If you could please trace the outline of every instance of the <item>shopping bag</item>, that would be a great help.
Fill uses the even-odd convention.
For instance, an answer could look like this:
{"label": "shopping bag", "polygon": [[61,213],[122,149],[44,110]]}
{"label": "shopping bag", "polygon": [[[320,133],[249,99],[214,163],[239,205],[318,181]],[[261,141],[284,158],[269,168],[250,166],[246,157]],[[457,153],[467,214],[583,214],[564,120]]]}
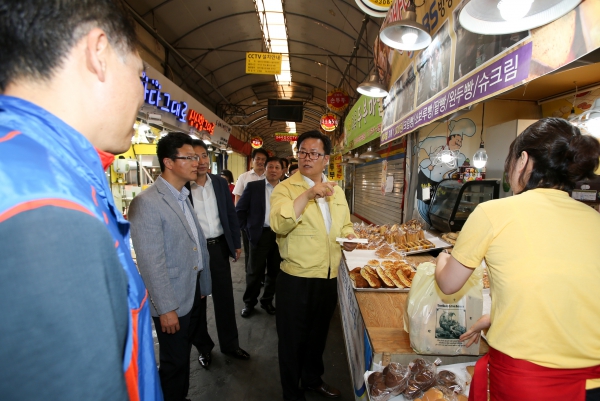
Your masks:
{"label": "shopping bag", "polygon": [[443,294],[435,281],[435,264],[428,262],[419,265],[408,296],[404,316],[404,328],[409,334],[411,346],[417,354],[446,355],[479,355],[479,346],[465,347],[458,337],[468,330],[481,316],[483,307],[483,269],[480,267],[476,269],[460,291],[449,295]]}

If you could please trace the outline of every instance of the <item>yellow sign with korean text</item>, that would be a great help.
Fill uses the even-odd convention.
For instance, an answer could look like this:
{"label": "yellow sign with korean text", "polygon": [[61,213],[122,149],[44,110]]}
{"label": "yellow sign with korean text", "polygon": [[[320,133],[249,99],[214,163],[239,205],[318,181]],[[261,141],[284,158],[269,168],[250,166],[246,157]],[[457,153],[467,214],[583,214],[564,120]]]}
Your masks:
{"label": "yellow sign with korean text", "polygon": [[257,74],[276,75],[281,74],[281,70],[282,54],[276,53],[250,52],[246,52],[246,74]]}
{"label": "yellow sign with korean text", "polygon": [[342,161],[342,153],[336,154],[331,156],[329,165],[328,174],[328,179],[334,181],[343,180],[343,166],[341,165]]}

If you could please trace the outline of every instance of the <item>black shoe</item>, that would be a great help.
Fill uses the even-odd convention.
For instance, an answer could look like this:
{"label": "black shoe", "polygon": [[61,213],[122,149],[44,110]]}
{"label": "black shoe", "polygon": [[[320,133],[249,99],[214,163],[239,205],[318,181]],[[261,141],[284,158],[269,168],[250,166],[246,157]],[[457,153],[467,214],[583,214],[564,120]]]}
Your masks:
{"label": "black shoe", "polygon": [[222,352],[225,354],[234,358],[242,360],[246,360],[250,359],[250,355],[244,350],[238,347],[236,350],[229,352]]}
{"label": "black shoe", "polygon": [[261,308],[265,310],[268,314],[273,315],[275,315],[276,311],[275,307],[271,304],[261,304]]}
{"label": "black shoe", "polygon": [[341,396],[341,394],[339,390],[331,386],[330,386],[324,382],[319,386],[317,387],[307,387],[308,390],[311,390],[315,392],[324,397],[331,398],[337,398]]}
{"label": "black shoe", "polygon": [[208,353],[200,353],[198,357],[198,361],[201,367],[208,370],[209,367],[212,359],[211,358],[211,354],[210,352]]}
{"label": "black shoe", "polygon": [[247,307],[247,306],[242,309],[241,314],[242,317],[246,318],[250,316],[254,308],[252,307]]}

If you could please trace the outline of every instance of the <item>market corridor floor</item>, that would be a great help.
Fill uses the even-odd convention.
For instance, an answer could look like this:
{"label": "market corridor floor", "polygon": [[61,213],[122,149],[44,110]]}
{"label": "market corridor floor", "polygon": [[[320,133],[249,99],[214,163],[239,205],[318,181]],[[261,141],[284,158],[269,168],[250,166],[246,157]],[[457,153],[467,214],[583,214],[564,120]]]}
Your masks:
{"label": "market corridor floor", "polygon": [[[240,346],[251,354],[251,359],[247,361],[236,360],[221,353],[218,342],[212,352],[212,362],[208,371],[201,368],[197,360],[198,356],[196,349],[192,347],[190,387],[188,397],[191,401],[276,401],[283,400],[279,374],[277,351],[277,336],[275,324],[275,317],[260,308],[255,308],[250,318],[241,318],[240,313],[244,305],[242,298],[245,288],[244,256],[237,262],[231,262],[237,325],[238,325]],[[325,368],[324,382],[340,389],[342,396],[337,399],[348,401],[354,400],[353,391],[344,344],[342,328],[338,305],[331,324],[324,356]],[[209,297],[207,316],[209,333],[213,339],[217,338],[212,297]],[[317,394],[307,391],[306,396],[307,401],[326,400]],[[158,343],[154,332],[155,350],[158,356]]]}

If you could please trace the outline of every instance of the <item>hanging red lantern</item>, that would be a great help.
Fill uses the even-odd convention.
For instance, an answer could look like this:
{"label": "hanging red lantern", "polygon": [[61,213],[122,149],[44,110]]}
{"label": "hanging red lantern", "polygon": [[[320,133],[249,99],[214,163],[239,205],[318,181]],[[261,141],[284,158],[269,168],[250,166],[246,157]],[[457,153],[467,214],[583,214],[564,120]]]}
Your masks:
{"label": "hanging red lantern", "polygon": [[322,129],[328,132],[334,131],[338,125],[338,120],[336,116],[332,113],[326,113],[321,117],[320,122]]}
{"label": "hanging red lantern", "polygon": [[341,113],[348,107],[350,100],[348,93],[344,89],[340,88],[335,88],[327,94],[327,104],[330,110]]}
{"label": "hanging red lantern", "polygon": [[253,137],[250,142],[252,148],[257,149],[262,147],[263,145],[263,140],[259,137]]}

